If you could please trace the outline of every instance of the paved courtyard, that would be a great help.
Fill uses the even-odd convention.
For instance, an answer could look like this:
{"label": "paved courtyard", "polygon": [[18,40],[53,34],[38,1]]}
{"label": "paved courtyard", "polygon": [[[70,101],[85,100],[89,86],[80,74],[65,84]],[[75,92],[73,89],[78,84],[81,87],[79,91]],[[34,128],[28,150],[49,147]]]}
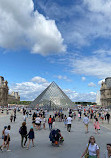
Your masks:
{"label": "paved courtyard", "polygon": [[[23,120],[23,116],[21,114],[17,113],[17,118],[15,123],[11,123],[11,142],[10,146],[11,152],[6,152],[4,148],[4,153],[0,152],[0,158],[32,158],[30,157],[37,158],[35,157],[42,158],[66,158],[71,157],[76,158],[80,158],[81,154],[84,150],[90,136],[93,135],[95,136],[98,146],[99,144],[100,150],[100,158],[103,158],[103,154],[106,148],[106,143],[111,143],[111,131],[106,128],[102,127],[101,128],[100,135],[96,135],[94,132],[93,124],[91,122],[89,126],[89,131],[91,131],[87,134],[85,134],[84,130],[84,126],[82,122],[77,120],[73,121],[72,126],[72,130],[70,134],[69,134],[64,126],[64,123],[58,122],[56,122],[56,127],[60,129],[62,134],[63,135],[65,140],[63,145],[59,147],[55,147],[51,146],[51,142],[49,140],[49,133],[48,124],[46,124],[46,130],[35,131],[35,146],[33,149],[30,145],[30,150],[22,149],[20,145],[21,138],[19,133],[19,129]],[[4,126],[10,124],[9,116],[0,116],[0,138],[1,136],[2,130]],[[27,121],[28,131],[31,126],[31,118],[28,118]],[[0,139],[0,144],[2,144],[2,139]]]}

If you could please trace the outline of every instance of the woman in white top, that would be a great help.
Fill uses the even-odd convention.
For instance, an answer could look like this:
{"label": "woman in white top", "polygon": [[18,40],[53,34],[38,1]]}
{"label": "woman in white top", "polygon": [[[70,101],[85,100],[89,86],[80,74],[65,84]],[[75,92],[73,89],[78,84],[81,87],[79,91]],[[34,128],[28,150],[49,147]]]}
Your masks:
{"label": "woman in white top", "polygon": [[35,118],[36,129],[39,130],[40,130],[40,124],[41,126],[40,122],[41,120],[39,116],[37,116],[36,120]]}
{"label": "woman in white top", "polygon": [[9,150],[10,138],[10,134],[11,126],[10,125],[5,129],[4,134],[4,142],[5,142],[1,149],[3,152],[4,147],[6,146],[7,147],[7,151],[12,151],[10,150]]}
{"label": "woman in white top", "polygon": [[87,147],[86,149],[82,155],[81,158],[87,153],[87,149],[89,153],[89,157],[87,158],[100,158],[99,154],[100,156],[99,152],[99,148],[98,145],[97,145],[94,137],[92,135],[89,140],[89,144],[88,142]]}
{"label": "woman in white top", "polygon": [[111,158],[111,144],[107,144],[107,149],[104,155],[104,158]]}

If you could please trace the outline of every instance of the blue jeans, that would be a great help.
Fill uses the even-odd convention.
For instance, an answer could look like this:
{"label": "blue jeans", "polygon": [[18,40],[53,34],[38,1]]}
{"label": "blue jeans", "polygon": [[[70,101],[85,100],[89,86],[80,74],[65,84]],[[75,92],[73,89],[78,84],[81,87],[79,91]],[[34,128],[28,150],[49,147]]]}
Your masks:
{"label": "blue jeans", "polygon": [[52,127],[52,123],[49,123],[49,128],[51,131]]}

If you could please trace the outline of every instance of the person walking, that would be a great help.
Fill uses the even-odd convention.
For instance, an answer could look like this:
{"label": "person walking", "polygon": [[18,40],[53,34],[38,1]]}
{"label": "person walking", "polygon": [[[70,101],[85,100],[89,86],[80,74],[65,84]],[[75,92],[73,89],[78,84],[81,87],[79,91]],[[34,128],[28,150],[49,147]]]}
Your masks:
{"label": "person walking", "polygon": [[51,131],[53,122],[51,115],[50,116],[48,120],[49,128]]}
{"label": "person walking", "polygon": [[106,117],[109,125],[110,118],[110,114],[107,112]]}
{"label": "person walking", "polygon": [[104,158],[111,158],[111,143],[110,143],[108,144],[107,145],[107,150],[105,151]]}
{"label": "person walking", "polygon": [[[20,128],[19,132],[21,135],[21,147],[25,147],[27,140],[27,131],[26,122],[23,122],[21,127]],[[25,138],[25,142],[24,140]]]}
{"label": "person walking", "polygon": [[72,119],[69,114],[69,117],[67,119],[67,131],[70,132],[71,130]]}
{"label": "person walking", "polygon": [[104,112],[102,112],[101,116],[102,124],[104,120]]}
{"label": "person walking", "polygon": [[45,130],[46,129],[45,125],[46,123],[46,119],[44,114],[43,116],[43,129]]}
{"label": "person walking", "polygon": [[85,126],[86,130],[85,133],[88,133],[88,129],[89,119],[85,113],[85,117],[83,118],[83,122]]}
{"label": "person walking", "polygon": [[11,113],[10,120],[12,124],[13,118],[13,113]]}
{"label": "person walking", "polygon": [[35,112],[34,112],[32,116],[32,120],[33,128],[35,127],[35,120],[37,116]]}
{"label": "person walking", "polygon": [[52,120],[53,124],[53,128],[57,127],[55,125],[55,117],[53,116]]}
{"label": "person walking", "polygon": [[1,148],[2,152],[5,146],[6,148],[7,146],[7,151],[10,151],[12,150],[9,150],[10,140],[10,134],[11,126],[9,124],[8,127],[5,129],[4,134],[4,143],[2,147]]}
{"label": "person walking", "polygon": [[28,135],[29,141],[27,147],[27,151],[29,148],[30,143],[32,140],[32,144],[34,148],[34,139],[35,137],[33,127],[31,127],[29,132]]}
{"label": "person walking", "polygon": [[14,112],[14,116],[13,117],[15,123],[16,117],[16,112]]}
{"label": "person walking", "polygon": [[99,118],[95,118],[94,129],[95,127],[95,133],[98,134],[100,133],[98,132],[100,129],[100,125],[98,119]]}
{"label": "person walking", "polygon": [[64,124],[66,128],[67,125],[67,116],[65,114],[64,119]]}
{"label": "person walking", "polygon": [[81,157],[82,158],[86,155],[85,154],[89,153],[89,154],[88,158],[100,158],[100,152],[99,147],[96,143],[96,141],[94,137],[92,135],[89,139],[89,141],[85,150]]}
{"label": "person walking", "polygon": [[40,130],[41,122],[41,121],[39,114],[35,120],[36,128],[36,130]]}

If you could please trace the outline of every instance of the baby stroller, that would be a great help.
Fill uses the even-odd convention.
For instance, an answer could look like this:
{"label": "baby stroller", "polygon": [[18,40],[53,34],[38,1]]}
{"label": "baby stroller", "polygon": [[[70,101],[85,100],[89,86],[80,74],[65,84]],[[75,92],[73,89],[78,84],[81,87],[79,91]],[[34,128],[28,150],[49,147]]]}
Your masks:
{"label": "baby stroller", "polygon": [[49,136],[50,140],[51,141],[53,146],[58,146],[63,144],[64,139],[62,135],[61,136],[61,131],[58,129],[52,129]]}

